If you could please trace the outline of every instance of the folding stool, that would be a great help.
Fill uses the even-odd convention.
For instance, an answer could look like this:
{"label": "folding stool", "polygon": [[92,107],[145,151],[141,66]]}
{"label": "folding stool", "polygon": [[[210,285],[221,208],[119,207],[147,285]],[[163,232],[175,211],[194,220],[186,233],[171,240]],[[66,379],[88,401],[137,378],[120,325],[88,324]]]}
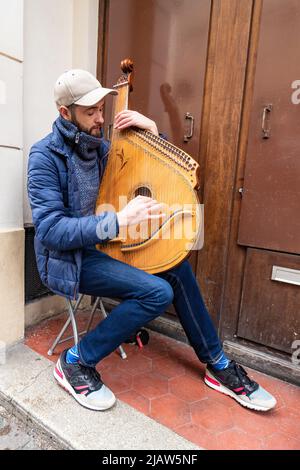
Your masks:
{"label": "folding stool", "polygon": [[[73,339],[75,344],[78,344],[80,336],[85,334],[89,332],[94,316],[98,306],[99,306],[102,314],[105,319],[107,315],[101,296],[96,298],[91,311],[87,324],[86,328],[83,332],[78,332],[76,320],[76,316],[78,312],[78,309],[85,294],[80,294],[80,295],[74,306],[71,300],[67,299],[67,303],[68,311],[69,316],[63,327],[48,351],[48,355],[51,356],[53,353],[57,345],[67,341]],[[68,336],[67,338],[61,339],[70,324],[71,322],[73,332],[73,336]],[[121,344],[118,348],[119,353],[122,359],[126,359],[127,356]]]}

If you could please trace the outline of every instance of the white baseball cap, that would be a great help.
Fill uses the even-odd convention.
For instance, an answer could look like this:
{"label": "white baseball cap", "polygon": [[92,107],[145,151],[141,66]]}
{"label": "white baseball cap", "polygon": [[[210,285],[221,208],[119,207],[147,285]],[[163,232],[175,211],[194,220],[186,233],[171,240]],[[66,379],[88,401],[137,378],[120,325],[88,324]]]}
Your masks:
{"label": "white baseball cap", "polygon": [[57,107],[64,106],[69,106],[73,104],[84,106],[92,106],[103,99],[107,94],[119,94],[116,90],[104,88],[96,78],[92,74],[87,71],[79,69],[71,69],[71,70],[64,72],[56,81],[54,89],[54,97]]}

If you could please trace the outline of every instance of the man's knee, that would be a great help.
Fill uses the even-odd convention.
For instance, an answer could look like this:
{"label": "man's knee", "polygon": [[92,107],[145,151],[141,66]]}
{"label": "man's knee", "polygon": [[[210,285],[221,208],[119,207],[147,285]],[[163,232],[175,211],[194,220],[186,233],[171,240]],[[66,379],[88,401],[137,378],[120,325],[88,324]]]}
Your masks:
{"label": "man's knee", "polygon": [[165,308],[173,302],[174,294],[173,290],[170,284],[166,281],[162,279],[158,278],[157,277],[154,284],[152,289],[149,293],[149,295],[148,299],[155,302],[159,307],[164,308]]}
{"label": "man's knee", "polygon": [[161,288],[161,294],[160,292],[161,298],[161,302],[163,305],[164,303],[166,307],[171,304],[172,304],[174,297],[174,293],[172,288],[170,284],[166,281],[165,281],[163,286]]}

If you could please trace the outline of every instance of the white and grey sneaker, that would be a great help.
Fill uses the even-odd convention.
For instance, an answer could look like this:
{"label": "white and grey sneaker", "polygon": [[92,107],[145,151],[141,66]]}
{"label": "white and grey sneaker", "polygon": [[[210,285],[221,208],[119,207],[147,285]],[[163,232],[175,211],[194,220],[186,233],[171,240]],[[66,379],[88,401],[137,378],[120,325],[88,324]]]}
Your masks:
{"label": "white and grey sneaker", "polygon": [[79,363],[71,364],[66,363],[66,354],[67,350],[63,351],[54,368],[54,376],[60,385],[73,396],[78,403],[87,408],[94,410],[102,411],[110,408],[116,403],[116,398],[112,391],[102,383],[100,374],[92,367],[87,367]]}
{"label": "white and grey sneaker", "polygon": [[230,361],[229,366],[222,370],[218,371],[208,364],[206,370],[204,381],[210,387],[235,399],[239,403],[245,407],[259,411],[267,411],[275,407],[276,403],[276,400],[273,396],[257,383],[249,378],[245,369],[234,361]]}

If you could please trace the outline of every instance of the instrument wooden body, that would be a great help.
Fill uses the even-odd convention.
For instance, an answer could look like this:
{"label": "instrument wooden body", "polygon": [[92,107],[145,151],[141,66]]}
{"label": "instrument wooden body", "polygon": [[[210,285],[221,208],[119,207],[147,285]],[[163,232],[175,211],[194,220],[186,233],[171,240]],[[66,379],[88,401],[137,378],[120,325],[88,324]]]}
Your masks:
{"label": "instrument wooden body", "polygon": [[[147,222],[138,226],[130,226],[120,232],[117,238],[106,243],[97,245],[97,248],[114,258],[153,274],[170,269],[186,258],[190,250],[194,248],[197,242],[202,225],[202,219],[199,201],[195,189],[198,185],[198,163],[180,149],[150,132],[132,128],[124,131],[113,130],[111,141],[111,147],[106,168],[101,184],[96,206],[96,214],[106,210],[112,210],[119,212],[128,202],[139,194],[151,197],[166,204],[165,214],[163,218]],[[130,84],[125,76],[117,86],[118,92],[115,103],[114,115],[124,109],[128,109],[128,98]]]}

